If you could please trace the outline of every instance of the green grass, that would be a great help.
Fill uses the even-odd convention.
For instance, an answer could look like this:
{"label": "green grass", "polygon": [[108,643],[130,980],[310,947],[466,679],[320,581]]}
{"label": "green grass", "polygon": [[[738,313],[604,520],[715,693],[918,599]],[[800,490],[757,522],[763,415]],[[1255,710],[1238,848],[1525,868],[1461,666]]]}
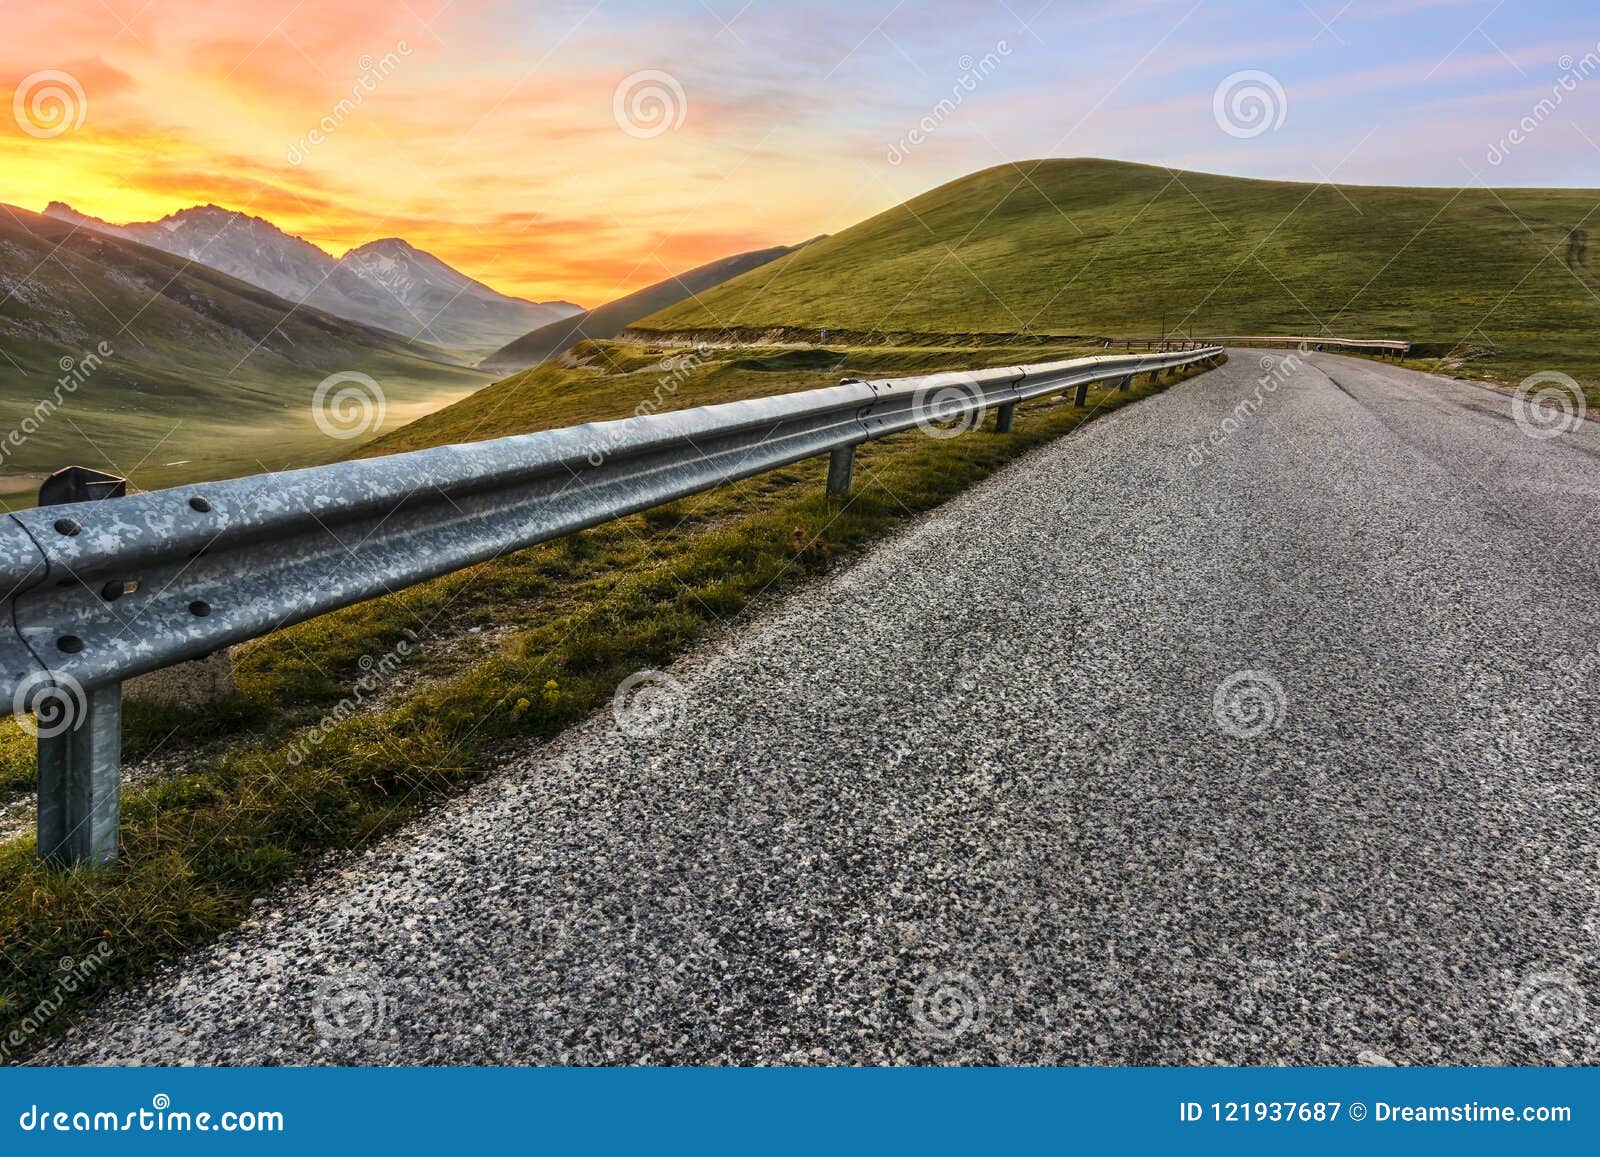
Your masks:
{"label": "green grass", "polygon": [[0,721],[0,799],[31,791],[36,781],[35,738],[12,717]]}
{"label": "green grass", "polygon": [[1591,339],[1600,321],[1595,270],[1563,262],[1569,232],[1600,227],[1600,191],[1446,189],[1311,185],[1235,178],[1108,161],[1055,159],[1000,166],[954,181],[634,325],[637,331],[827,329],[852,335],[1012,333],[1149,336],[1165,326],[1204,335],[1295,334],[1409,338],[1446,369],[1511,383],[1539,370],[1566,371],[1600,400],[1600,349]]}
{"label": "green grass", "polygon": [[[45,1030],[58,1031],[95,991],[145,976],[160,962],[238,923],[254,897],[318,866],[330,850],[356,848],[475,779],[500,747],[551,736],[605,703],[626,674],[666,663],[754,602],[782,594],[914,513],[933,507],[1023,451],[1160,388],[1141,380],[1129,395],[1095,389],[1085,410],[1061,402],[1023,407],[1011,436],[981,430],[944,442],[909,433],[863,446],[848,503],[824,495],[825,461],[814,459],[550,543],[292,628],[237,652],[238,696],[198,713],[130,707],[126,730],[131,759],[161,753],[176,772],[129,787],[124,796],[122,862],[100,873],[52,874],[34,862],[31,835],[0,844],[0,1039],[55,989],[58,961],[111,945],[110,961]],[[517,376],[383,439],[366,452],[389,452],[631,413],[666,380],[657,354],[631,347],[587,345],[577,352],[591,364],[577,369],[546,366]],[[839,376],[894,373],[1065,356],[1070,348],[836,350],[827,359],[785,351],[725,351],[687,373],[667,403],[675,407],[831,383]],[[306,744],[307,730],[344,698],[369,665],[405,639],[411,647],[394,682],[375,689],[367,708],[328,728],[320,744]],[[0,783],[19,790],[30,781],[28,750],[13,721],[0,728]]]}

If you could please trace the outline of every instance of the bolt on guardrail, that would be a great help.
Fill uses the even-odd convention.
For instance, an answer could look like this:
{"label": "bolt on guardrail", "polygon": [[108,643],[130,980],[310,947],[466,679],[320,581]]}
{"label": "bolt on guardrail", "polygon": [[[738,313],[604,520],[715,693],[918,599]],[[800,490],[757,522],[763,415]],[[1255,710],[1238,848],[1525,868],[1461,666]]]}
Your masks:
{"label": "bolt on guardrail", "polygon": [[1126,391],[1137,373],[1159,374],[1217,360],[1223,350],[1215,346],[1166,353],[1104,356],[976,371],[868,381],[848,380],[837,386],[297,470],[130,495],[121,479],[71,467],[44,484],[40,507],[0,517],[0,703],[15,713],[61,709],[40,746],[38,855],[57,866],[108,863],[116,858],[119,799],[121,685],[132,678],[566,534],[812,457],[828,454],[828,492],[848,494],[857,445],[896,433],[998,411],[996,431],[1009,432],[1018,403],[1073,389],[1082,407],[1090,384],[1107,381]]}

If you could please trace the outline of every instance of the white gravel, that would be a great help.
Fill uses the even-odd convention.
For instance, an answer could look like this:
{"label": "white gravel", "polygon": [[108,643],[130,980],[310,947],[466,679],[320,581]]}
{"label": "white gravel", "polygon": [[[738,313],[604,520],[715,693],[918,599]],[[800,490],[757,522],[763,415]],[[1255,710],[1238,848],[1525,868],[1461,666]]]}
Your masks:
{"label": "white gravel", "polygon": [[1600,789],[1595,776],[1600,627],[1594,516],[1600,501],[1600,426],[1536,441],[1511,422],[1509,398],[1449,380],[1318,354],[1210,452],[1190,453],[1258,390],[1260,352],[1236,352],[1229,365],[1041,449],[670,671],[650,718],[677,723],[654,738],[623,735],[609,710],[317,883],[261,910],[249,925],[140,990],[117,996],[34,1060],[58,1063],[1376,1063],[1600,1063]]}

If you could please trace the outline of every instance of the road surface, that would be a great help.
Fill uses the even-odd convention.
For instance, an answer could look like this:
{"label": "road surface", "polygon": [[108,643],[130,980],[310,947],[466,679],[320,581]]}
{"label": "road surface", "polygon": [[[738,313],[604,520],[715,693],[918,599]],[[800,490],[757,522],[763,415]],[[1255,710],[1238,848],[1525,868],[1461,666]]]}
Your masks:
{"label": "road surface", "polygon": [[1362,360],[1236,351],[1228,365],[1047,445],[660,676],[609,710],[332,874],[272,903],[244,928],[142,989],[113,998],[37,1060],[100,1063],[610,1063],[1395,1064],[1600,1062],[1600,741],[1600,578],[1594,546],[1600,502],[1600,425],[1535,439],[1514,422],[1509,395]]}

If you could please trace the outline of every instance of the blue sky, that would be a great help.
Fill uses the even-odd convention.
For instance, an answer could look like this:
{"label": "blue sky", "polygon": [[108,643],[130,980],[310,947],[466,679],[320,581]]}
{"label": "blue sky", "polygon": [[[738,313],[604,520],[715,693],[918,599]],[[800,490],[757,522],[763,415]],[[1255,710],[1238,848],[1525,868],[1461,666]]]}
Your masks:
{"label": "blue sky", "polygon": [[[1600,73],[1584,78],[1522,143],[1491,165],[1490,152],[1587,53],[1600,59],[1600,6],[1575,1],[1518,3],[1501,0],[1283,0],[1277,3],[1167,0],[1115,4],[1028,0],[982,2],[754,4],[730,0],[604,5],[605,40],[648,25],[660,65],[680,77],[691,97],[698,87],[747,115],[749,131],[779,129],[767,143],[838,135],[820,149],[871,165],[960,81],[964,62],[1008,46],[999,66],[884,177],[897,188],[925,187],[1004,159],[1061,155],[1108,156],[1256,176],[1451,186],[1472,183],[1600,186]],[[1280,84],[1286,109],[1280,126],[1245,139],[1218,129],[1212,97],[1225,78],[1242,71],[1265,72]]]}

